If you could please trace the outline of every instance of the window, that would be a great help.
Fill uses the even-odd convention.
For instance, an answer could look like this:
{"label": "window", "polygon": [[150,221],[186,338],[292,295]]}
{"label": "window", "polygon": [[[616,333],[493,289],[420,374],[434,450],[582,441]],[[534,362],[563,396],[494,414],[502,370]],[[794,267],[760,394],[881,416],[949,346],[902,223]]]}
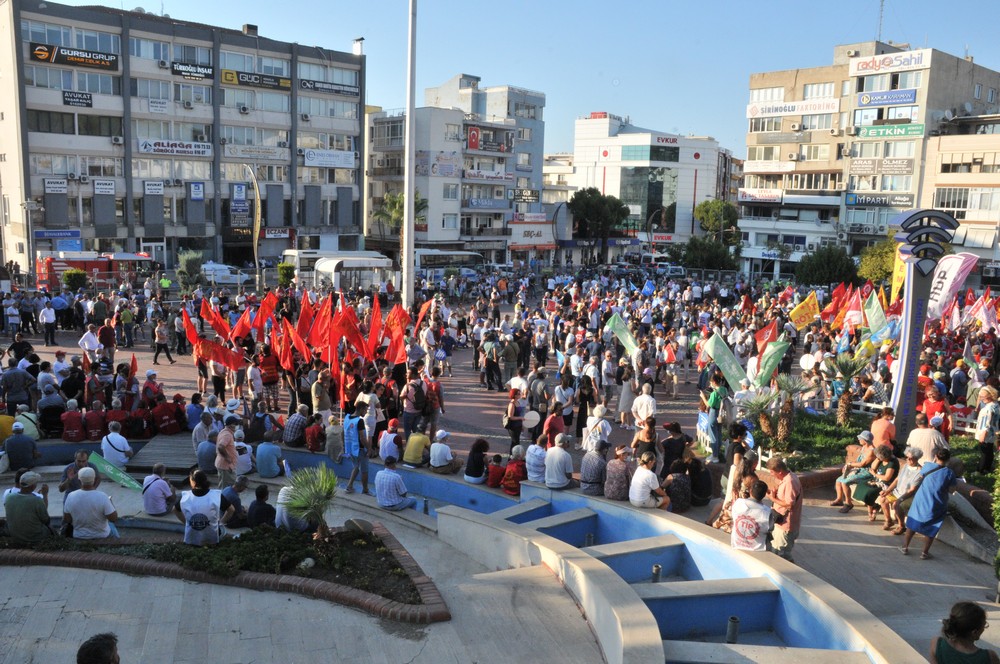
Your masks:
{"label": "window", "polygon": [[209,142],[213,140],[213,128],[212,124],[196,123],[183,123],[179,122],[174,124],[174,136],[175,140],[192,141],[199,141],[198,136],[206,136]]}
{"label": "window", "polygon": [[358,104],[355,102],[350,102],[334,100],[330,102],[330,115],[337,118],[354,119],[358,119]]}
{"label": "window", "polygon": [[297,102],[298,107],[297,112],[318,116],[324,116],[328,114],[329,110],[329,100],[315,97],[300,95]]}
{"label": "window", "polygon": [[794,235],[782,235],[781,242],[784,244],[793,246],[798,245],[805,247],[806,242],[806,236]]}
{"label": "window", "polygon": [[834,97],[834,82],[806,84],[803,87],[803,100],[816,99],[824,99]]}
{"label": "window", "polygon": [[298,78],[310,80],[325,81],[327,80],[327,67],[319,64],[298,62]]}
{"label": "window", "polygon": [[988,88],[987,95],[987,102],[991,104],[996,103],[997,94],[997,90],[994,88]]}
{"label": "window", "polygon": [[856,126],[866,126],[871,125],[877,120],[882,118],[883,108],[861,108],[854,111],[854,115],[853,124]]}
{"label": "window", "polygon": [[891,85],[892,89],[911,89],[920,88],[922,81],[922,71],[911,71],[891,75]]}
{"label": "window", "polygon": [[858,78],[857,88],[857,92],[875,92],[888,90],[891,82],[889,74],[880,74],[861,77]]}
{"label": "window", "polygon": [[914,121],[918,119],[919,113],[919,106],[913,105],[914,106],[892,107],[888,108],[886,116],[889,120],[896,119],[907,119]]}
{"label": "window", "polygon": [[801,173],[791,173],[786,176],[786,180],[784,184],[780,183],[768,188],[782,188],[794,190],[835,190],[839,188],[841,173],[815,173],[803,172]]}
{"label": "window", "polygon": [[531,168],[531,153],[517,153],[516,158],[516,162],[517,166],[521,166]]}
{"label": "window", "polygon": [[974,98],[978,100],[981,99],[982,93],[982,84],[976,83],[974,87]]}
{"label": "window", "polygon": [[520,102],[514,102],[513,116],[518,117],[532,119],[537,119],[537,105]]}
{"label": "window", "polygon": [[841,96],[848,96],[851,92],[851,79],[848,79],[841,82]]}
{"label": "window", "polygon": [[190,102],[194,104],[212,104],[212,87],[209,85],[203,85],[183,84],[179,83],[174,85],[174,100],[180,102]]}
{"label": "window", "polygon": [[780,146],[748,146],[747,160],[751,161],[766,160],[778,160],[780,153]]}
{"label": "window", "polygon": [[256,134],[256,140],[258,145],[269,147],[278,147],[278,143],[288,143],[288,130],[266,129],[257,129]]}
{"label": "window", "polygon": [[211,48],[206,47],[175,44],[173,49],[174,53],[174,61],[190,64],[195,64],[208,66],[212,66],[212,52]]}
{"label": "window", "polygon": [[208,160],[178,160],[173,163],[174,177],[185,180],[208,180],[212,178],[212,162]]}
{"label": "window", "polygon": [[516,134],[517,140],[524,141],[531,141],[532,132],[531,128],[523,127],[519,127]]}
{"label": "window", "polygon": [[458,200],[459,196],[459,185],[451,183],[445,183],[443,186],[443,200]]}
{"label": "window", "polygon": [[166,140],[170,139],[170,126],[169,122],[162,121],[142,120],[133,120],[133,133],[135,138],[140,139],[157,139]]}
{"label": "window", "polygon": [[864,176],[854,175],[849,176],[849,190],[857,192],[877,191],[879,187],[879,176],[875,175],[868,175]]}
{"label": "window", "polygon": [[750,120],[749,132],[753,133],[774,132],[781,132],[781,122],[782,118],[778,117],[759,117]]}
{"label": "window", "polygon": [[288,77],[290,72],[290,65],[288,60],[267,56],[262,56],[258,58],[258,65],[257,72],[260,73],[283,77]]}
{"label": "window", "polygon": [[853,145],[854,148],[857,152],[857,157],[862,158],[878,158],[881,156],[882,142],[855,141]]}
{"label": "window", "polygon": [[895,175],[893,176],[883,176],[882,183],[882,191],[901,191],[903,192],[910,191],[912,187],[912,175]]}
{"label": "window", "polygon": [[819,114],[817,115],[803,115],[801,124],[803,130],[820,130],[833,128],[833,114]]}
{"label": "window", "polygon": [[516,187],[520,189],[524,189],[531,188],[530,178],[526,177],[518,177],[516,180]]}
{"label": "window", "polygon": [[79,158],[80,164],[80,169],[79,173],[99,177],[124,177],[123,159],[119,158],[113,158],[89,156],[82,156]]}
{"label": "window", "polygon": [[78,133],[82,136],[122,136],[122,118],[109,116],[85,115],[81,114],[78,118],[79,129]]}
{"label": "window", "polygon": [[232,108],[238,108],[245,106],[250,109],[254,109],[254,92],[247,90],[239,90],[228,88],[221,88],[222,98],[222,105]]}
{"label": "window", "polygon": [[77,90],[83,92],[89,92],[93,94],[116,95],[121,95],[120,82],[120,77],[112,76],[108,74],[77,72]]}
{"label": "window", "polygon": [[172,84],[168,81],[145,79],[133,79],[133,96],[150,99],[163,99],[167,100],[171,99]]}
{"label": "window", "polygon": [[441,228],[447,230],[456,230],[458,227],[458,222],[459,214],[443,214],[442,217]]}
{"label": "window", "polygon": [[255,170],[256,175],[259,181],[274,182],[288,182],[288,166],[257,164]]}
{"label": "window", "polygon": [[394,119],[387,122],[375,122],[372,127],[373,141],[374,148],[403,147],[404,124],[402,119]]}
{"label": "window", "polygon": [[76,48],[107,53],[120,54],[120,36],[113,34],[95,31],[77,29],[75,35]]}
{"label": "window", "polygon": [[254,72],[254,62],[255,58],[252,54],[248,54],[222,50],[220,53],[220,68],[238,71],[249,72]]}
{"label": "window", "polygon": [[22,37],[24,41],[29,41],[69,47],[74,45],[71,39],[71,31],[70,27],[34,21],[21,20],[21,25]]}
{"label": "window", "polygon": [[281,112],[288,113],[290,109],[290,95],[271,92],[262,92],[258,93],[259,110],[275,112]]}
{"label": "window", "polygon": [[77,158],[74,156],[54,155],[38,154],[29,156],[29,166],[31,175],[66,175],[71,172],[77,172]]}
{"label": "window", "polygon": [[650,158],[650,147],[645,145],[641,145],[637,146],[622,146],[621,151],[621,157],[622,161],[631,161],[635,160],[640,161],[648,161]]}
{"label": "window", "polygon": [[651,146],[649,149],[649,160],[657,162],[679,162],[679,147],[661,146]]}
{"label": "window", "polygon": [[350,86],[358,87],[359,83],[359,71],[357,70],[333,67],[330,71],[330,82]]}
{"label": "window", "polygon": [[801,152],[805,161],[824,161],[829,160],[829,153],[830,145],[826,144],[814,144],[810,145],[802,145]]}
{"label": "window", "polygon": [[73,90],[73,71],[39,66],[25,65],[24,70],[25,74],[24,77],[25,85],[43,88],[62,90]]}
{"label": "window", "polygon": [[750,103],[763,102],[779,102],[784,100],[784,87],[773,87],[769,88],[750,89]]}
{"label": "window", "polygon": [[297,180],[302,183],[307,184],[325,184],[327,177],[324,169],[313,167],[299,167],[297,170]]}
{"label": "window", "polygon": [[254,127],[246,126],[237,126],[223,125],[221,128],[221,138],[232,144],[239,145],[255,145],[255,131]]}
{"label": "window", "polygon": [[43,111],[29,109],[27,112],[27,120],[28,130],[43,133],[75,134],[74,119],[74,115],[70,113]]}
{"label": "window", "polygon": [[456,124],[446,123],[444,132],[446,141],[461,141],[461,124]]}
{"label": "window", "polygon": [[172,178],[172,165],[170,159],[134,159],[132,162],[132,178],[147,179],[168,178]]}
{"label": "window", "polygon": [[912,158],[914,154],[915,145],[914,141],[890,141],[885,143],[884,156],[888,158]]}
{"label": "window", "polygon": [[133,57],[145,59],[170,61],[171,60],[169,43],[133,37],[129,38],[129,55]]}
{"label": "window", "polygon": [[298,131],[297,138],[296,147],[306,149],[325,149],[327,146],[327,135],[322,133]]}

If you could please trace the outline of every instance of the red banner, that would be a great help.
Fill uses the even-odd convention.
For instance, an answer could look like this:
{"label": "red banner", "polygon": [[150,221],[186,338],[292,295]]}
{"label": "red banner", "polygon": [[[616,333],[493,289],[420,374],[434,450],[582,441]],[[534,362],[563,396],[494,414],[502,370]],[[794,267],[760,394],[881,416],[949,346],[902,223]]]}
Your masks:
{"label": "red banner", "polygon": [[199,340],[199,336],[195,327],[186,309],[182,309],[182,314],[186,337],[192,348],[196,346]]}

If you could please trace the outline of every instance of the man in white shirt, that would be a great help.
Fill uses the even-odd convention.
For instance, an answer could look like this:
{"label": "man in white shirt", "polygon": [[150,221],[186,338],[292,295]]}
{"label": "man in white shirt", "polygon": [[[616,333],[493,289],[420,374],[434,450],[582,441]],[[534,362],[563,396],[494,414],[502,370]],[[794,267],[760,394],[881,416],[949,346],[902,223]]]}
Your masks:
{"label": "man in white shirt", "polygon": [[91,362],[97,362],[97,351],[100,344],[96,333],[97,327],[93,324],[89,324],[87,330],[82,336],[78,342],[78,346],[89,356]]}
{"label": "man in white shirt", "polygon": [[761,503],[769,487],[762,481],[758,480],[752,485],[750,498],[740,498],[734,501],[732,508],[732,523],[731,544],[734,549],[750,551],[765,551],[767,547],[767,536],[773,526],[772,520],[773,513],[770,507]]}
{"label": "man in white shirt", "polygon": [[93,468],[85,467],[78,471],[81,488],[70,493],[65,499],[63,522],[73,525],[73,539],[97,539],[120,536],[114,524],[118,519],[118,514],[109,496],[101,491],[95,489],[96,473]]}
{"label": "man in white shirt", "polygon": [[38,312],[39,322],[43,325],[45,346],[56,346],[55,335],[56,311],[52,307],[50,301],[46,301],[44,305]]}
{"label": "man in white shirt", "polygon": [[125,437],[120,434],[121,428],[121,423],[116,421],[109,424],[109,433],[101,439],[101,455],[110,463],[119,468],[124,468],[127,462],[133,455],[133,451]]}
{"label": "man in white shirt", "polygon": [[649,383],[644,383],[642,387],[642,394],[634,399],[632,410],[632,414],[635,419],[636,426],[641,426],[649,417],[655,417],[657,406],[656,400],[652,395],[652,385]]}
{"label": "man in white shirt", "polygon": [[430,447],[430,467],[432,472],[439,474],[453,474],[458,472],[462,468],[463,464],[462,459],[453,455],[450,446],[446,443],[451,434],[444,430],[438,430],[435,435],[435,440]]}
{"label": "man in white shirt", "polygon": [[557,490],[564,490],[578,487],[579,483],[572,478],[573,470],[572,458],[567,450],[570,440],[563,434],[558,434],[555,439],[555,445],[547,450],[545,458],[545,484],[548,489]]}

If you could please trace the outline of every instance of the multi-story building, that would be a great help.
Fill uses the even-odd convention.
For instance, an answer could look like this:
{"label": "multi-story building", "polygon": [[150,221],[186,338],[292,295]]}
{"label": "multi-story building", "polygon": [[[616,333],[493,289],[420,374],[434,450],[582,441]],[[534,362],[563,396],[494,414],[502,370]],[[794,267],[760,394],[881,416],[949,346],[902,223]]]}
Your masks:
{"label": "multi-story building", "polygon": [[[607,195],[614,195],[631,208],[631,214],[623,228],[614,229],[616,237],[609,238],[609,243],[616,248],[609,256],[652,246],[659,250],[672,243],[685,243],[691,237],[703,233],[695,221],[693,212],[698,203],[712,199],[728,200],[730,196],[733,161],[730,153],[711,137],[681,136],[633,126],[627,118],[604,112],[595,112],[576,120],[575,127],[572,185],[577,189],[595,187]],[[568,260],[575,248],[582,247],[584,256],[595,254],[593,240],[574,238],[560,241]]]}
{"label": "multi-story building", "polygon": [[577,188],[573,185],[574,165],[574,155],[570,153],[545,154],[543,166],[543,183],[542,200],[543,204],[552,204],[567,203]]}
{"label": "multi-story building", "polygon": [[[482,253],[486,261],[549,261],[554,247],[551,230],[545,223],[541,205],[544,123],[542,115],[545,94],[509,86],[479,87],[480,77],[459,74],[441,86],[425,90],[425,106],[415,109],[416,189],[427,204],[423,222],[418,223],[414,241],[417,247],[472,250]],[[369,117],[368,125],[370,153],[367,166],[370,179],[366,235],[388,253],[396,253],[397,241],[381,242],[386,230],[372,218],[382,204],[386,193],[401,193],[405,166],[403,150],[405,115],[397,111],[378,111]]]}
{"label": "multi-story building", "polygon": [[[744,187],[740,191],[744,270],[752,274],[776,275],[791,271],[800,257],[822,245],[834,244],[847,247],[852,255],[887,236],[892,219],[905,210],[935,201],[924,189],[929,168],[928,145],[935,137],[953,132],[959,117],[997,112],[1000,74],[966,59],[931,49],[910,50],[906,44],[868,42],[835,47],[833,65],[751,75]],[[961,231],[955,244],[975,248],[987,240],[978,230],[970,235]]]}
{"label": "multi-story building", "polygon": [[361,249],[359,167],[361,158],[359,106],[365,90],[365,60],[358,41],[353,54],[264,38],[252,24],[236,30],[182,21],[137,10],[123,11],[102,7],[72,7],[45,0],[11,0],[0,5],[0,29],[5,47],[0,50],[0,71],[11,75],[6,95],[0,98],[0,171],[5,258],[26,265],[32,250],[147,251],[170,267],[178,249],[201,249],[207,257],[242,264],[251,259],[251,227],[256,201],[248,170],[257,175],[263,223],[260,255],[273,257],[288,248]]}

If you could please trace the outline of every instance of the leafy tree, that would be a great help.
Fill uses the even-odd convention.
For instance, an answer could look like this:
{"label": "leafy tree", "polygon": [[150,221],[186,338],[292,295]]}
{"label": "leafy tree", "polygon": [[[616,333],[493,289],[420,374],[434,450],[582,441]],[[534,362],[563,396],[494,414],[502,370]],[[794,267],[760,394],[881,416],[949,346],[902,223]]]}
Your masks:
{"label": "leafy tree", "polygon": [[849,256],[844,248],[833,246],[825,246],[812,253],[805,256],[798,265],[796,269],[796,282],[801,285],[822,285],[840,282],[854,282],[857,277],[857,267],[853,259]]}
{"label": "leafy tree", "polygon": [[706,234],[717,239],[721,237],[721,241],[728,246],[732,246],[740,244],[741,239],[737,223],[738,217],[738,209],[732,204],[723,200],[714,199],[701,202],[695,207],[694,216]]}
{"label": "leafy tree", "polygon": [[691,238],[684,248],[683,259],[684,267],[695,268],[725,270],[738,270],[737,261],[730,252],[729,248],[711,238],[696,237]]}
{"label": "leafy tree", "polygon": [[616,197],[602,194],[597,188],[591,187],[576,192],[566,206],[574,217],[574,236],[581,238],[602,240],[600,251],[601,262],[607,263],[607,240],[613,227],[620,225],[630,216],[630,209]]}
{"label": "leafy tree", "polygon": [[862,279],[871,280],[874,284],[891,278],[895,258],[896,248],[899,244],[892,239],[887,239],[865,248],[861,252],[860,264],[857,275]]}
{"label": "leafy tree", "polygon": [[62,276],[63,283],[70,291],[74,292],[86,288],[88,279],[87,273],[81,269],[73,268],[65,271]]}
{"label": "leafy tree", "polygon": [[178,267],[176,271],[177,278],[184,293],[192,291],[200,282],[202,278],[201,272],[203,261],[203,255],[201,251],[193,250],[185,250],[178,253]]}
{"label": "leafy tree", "polygon": [[288,287],[291,283],[295,275],[295,265],[290,263],[280,263],[277,265],[278,281],[278,285],[283,288]]}
{"label": "leafy tree", "polygon": [[[384,245],[386,228],[399,235],[399,258],[398,262],[401,266],[403,251],[403,235],[401,230],[404,222],[406,209],[405,194],[401,193],[386,193],[381,206],[378,210],[374,211],[372,216],[375,221],[379,222],[379,229],[380,239]],[[420,198],[419,190],[415,190],[415,223],[420,223],[426,220],[426,213],[428,206],[427,199]]]}

